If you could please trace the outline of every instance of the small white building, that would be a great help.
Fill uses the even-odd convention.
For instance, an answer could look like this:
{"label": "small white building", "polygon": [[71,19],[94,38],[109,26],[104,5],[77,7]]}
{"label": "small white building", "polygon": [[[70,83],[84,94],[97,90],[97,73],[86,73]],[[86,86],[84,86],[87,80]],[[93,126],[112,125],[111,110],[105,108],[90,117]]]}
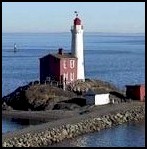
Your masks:
{"label": "small white building", "polygon": [[99,90],[96,91],[92,90],[88,90],[86,94],[84,96],[86,99],[86,104],[89,105],[102,105],[110,103],[110,101],[109,94],[110,96],[109,92],[107,92]]}

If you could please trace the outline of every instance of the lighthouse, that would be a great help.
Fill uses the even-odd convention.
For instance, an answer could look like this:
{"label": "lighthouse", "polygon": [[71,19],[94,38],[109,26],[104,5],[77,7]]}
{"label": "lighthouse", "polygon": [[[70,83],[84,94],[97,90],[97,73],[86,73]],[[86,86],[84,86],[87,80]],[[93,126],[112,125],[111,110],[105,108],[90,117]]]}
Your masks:
{"label": "lighthouse", "polygon": [[84,58],[83,43],[83,24],[82,26],[81,21],[78,16],[78,14],[75,10],[76,16],[75,20],[74,18],[73,26],[71,28],[72,37],[71,44],[71,51],[72,55],[76,57],[77,59],[77,79],[80,80],[85,81],[84,66]]}
{"label": "lighthouse", "polygon": [[63,86],[63,88],[67,85],[74,82],[78,80],[85,81],[84,66],[84,60],[83,41],[83,27],[76,11],[76,16],[73,21],[73,25],[71,29],[72,36],[71,47],[71,52],[67,53],[63,51],[65,50],[61,48],[60,47],[56,53],[50,53],[47,55],[40,58],[40,81],[41,83],[45,82],[49,80],[55,82],[59,82],[57,83],[59,86]]}

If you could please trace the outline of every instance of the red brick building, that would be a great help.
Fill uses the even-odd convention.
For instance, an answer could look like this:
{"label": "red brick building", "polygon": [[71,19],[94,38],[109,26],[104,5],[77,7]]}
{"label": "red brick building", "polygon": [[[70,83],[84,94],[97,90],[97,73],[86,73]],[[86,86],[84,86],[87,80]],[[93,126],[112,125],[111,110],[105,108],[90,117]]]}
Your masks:
{"label": "red brick building", "polygon": [[145,101],[145,85],[126,85],[126,96],[129,98],[133,98],[131,99],[135,100]]}
{"label": "red brick building", "polygon": [[40,82],[44,82],[48,76],[51,80],[53,80],[57,81],[61,83],[65,82],[67,84],[76,80],[77,80],[77,58],[70,53],[64,53],[62,48],[58,50],[58,53],[53,54],[49,54],[41,58],[40,59]]}

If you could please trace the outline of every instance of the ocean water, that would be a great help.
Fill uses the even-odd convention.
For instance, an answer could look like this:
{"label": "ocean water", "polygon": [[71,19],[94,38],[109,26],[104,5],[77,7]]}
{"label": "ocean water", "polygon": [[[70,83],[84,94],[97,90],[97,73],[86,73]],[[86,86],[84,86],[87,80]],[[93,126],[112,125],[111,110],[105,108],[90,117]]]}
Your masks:
{"label": "ocean water", "polygon": [[17,118],[3,117],[2,118],[2,133],[10,132],[15,131],[19,130],[17,129],[22,129],[27,127],[31,125],[37,125],[45,122],[47,121],[39,120],[24,119]]}
{"label": "ocean water", "polygon": [[77,137],[70,140],[62,140],[64,141],[50,146],[51,147],[145,147],[145,121],[140,121],[142,122],[133,122],[125,124],[123,124],[113,127],[97,132],[86,134]]}
{"label": "ocean water", "polygon": [[[125,85],[130,84],[144,84],[145,80],[145,34],[123,34],[119,33],[115,34],[105,33],[84,33],[84,45],[85,67],[85,72],[86,78],[101,79],[112,83],[121,89],[125,89]],[[63,48],[65,52],[70,52],[71,40],[71,32],[67,33],[3,33],[2,36],[2,97],[13,91],[18,87],[26,84],[33,80],[39,80],[39,58],[49,53],[53,53],[57,52],[58,48]],[[2,124],[3,130],[8,131],[6,130],[13,131],[19,129],[19,125],[13,125],[11,122],[8,126],[8,120],[7,122],[3,120]],[[14,43],[16,43],[18,51],[14,53],[13,50]],[[128,128],[131,132],[135,128]],[[136,137],[141,135],[136,132]],[[118,129],[122,129],[120,126]],[[12,122],[15,124],[17,122]],[[138,129],[138,126],[135,127]]]}
{"label": "ocean water", "polygon": [[[101,79],[108,81],[116,85],[117,87],[124,88],[126,84],[136,84],[145,82],[145,38],[144,34],[118,34],[88,33],[84,33],[84,44],[85,66],[85,73],[86,77]],[[26,84],[30,81],[38,79],[39,81],[39,58],[49,53],[53,53],[57,52],[58,48],[63,48],[66,52],[70,52],[71,38],[71,33],[50,33],[46,34],[36,33],[35,34],[31,33],[10,33],[12,34],[6,33],[2,35],[2,96],[6,95],[11,92],[19,86]],[[14,53],[13,50],[14,43],[17,43],[18,52]]]}

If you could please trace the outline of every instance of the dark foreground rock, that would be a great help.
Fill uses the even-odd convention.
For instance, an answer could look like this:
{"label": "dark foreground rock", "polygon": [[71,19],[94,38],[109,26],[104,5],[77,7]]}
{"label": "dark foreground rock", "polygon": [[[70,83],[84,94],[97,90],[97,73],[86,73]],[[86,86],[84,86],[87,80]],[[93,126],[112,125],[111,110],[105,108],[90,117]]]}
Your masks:
{"label": "dark foreground rock", "polygon": [[13,110],[13,108],[12,107],[7,105],[6,102],[3,102],[2,105],[2,110]]}
{"label": "dark foreground rock", "polygon": [[[50,84],[33,84],[29,83],[29,84],[18,88],[13,92],[8,95],[3,97],[2,100],[2,109],[5,110],[12,110],[10,109],[19,110],[23,110],[27,111],[30,110],[34,111],[47,110],[51,110],[57,107],[57,105],[60,105],[60,109],[65,107],[65,109],[75,109],[71,107],[82,106],[84,106],[79,104],[79,102],[80,104],[80,100],[76,100],[77,101],[79,101],[78,103],[75,103],[75,100],[74,100],[70,100],[73,98],[74,99],[78,99],[80,94],[80,97],[82,97],[82,94],[87,92],[89,89],[94,90],[99,90],[111,93],[113,95],[109,97],[119,101],[117,102],[121,102],[124,97],[123,92],[122,92],[117,88],[113,85],[107,82],[102,81],[100,80],[96,80],[86,79],[85,82],[80,81],[76,81],[76,82],[67,86],[66,90],[53,86],[48,85]],[[74,102],[68,102],[69,103],[65,102],[69,100]],[[64,102],[65,103],[60,103],[61,101],[65,101]]]}
{"label": "dark foreground rock", "polygon": [[[61,101],[75,96],[77,95],[72,92],[68,91],[64,91],[63,89],[56,87],[43,84],[44,85],[35,84],[37,85],[25,85],[27,86],[20,87],[10,94],[2,98],[3,103],[5,103],[4,102],[9,106],[16,110],[36,110],[34,111],[43,110],[48,110],[53,108],[54,104],[55,104],[59,101]],[[3,108],[5,106],[2,104]],[[7,108],[6,109],[7,111]]]}

